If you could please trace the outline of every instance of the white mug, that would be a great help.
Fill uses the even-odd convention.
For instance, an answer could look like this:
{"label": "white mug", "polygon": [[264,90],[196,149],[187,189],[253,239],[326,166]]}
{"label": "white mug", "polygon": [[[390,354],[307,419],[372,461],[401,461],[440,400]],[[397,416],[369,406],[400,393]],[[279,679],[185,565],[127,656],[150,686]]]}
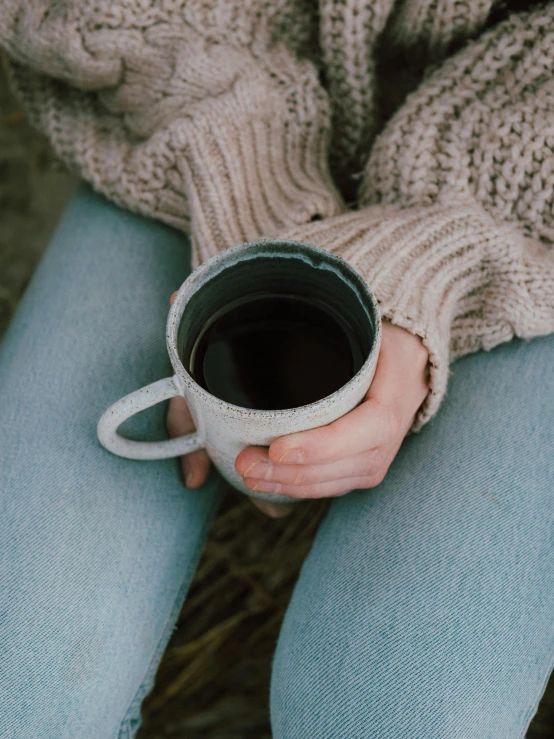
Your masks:
{"label": "white mug", "polygon": [[[98,422],[97,433],[101,444],[114,454],[131,459],[154,460],[180,456],[204,448],[221,475],[236,489],[248,495],[265,500],[283,502],[283,495],[250,491],[235,470],[235,458],[247,446],[268,446],[278,437],[328,424],[354,408],[364,397],[374,376],[381,340],[381,320],[376,300],[362,277],[346,262],[318,247],[293,241],[263,240],[233,247],[209,259],[193,272],[179,289],[169,312],[166,331],[167,348],[175,375],[155,382],[123,397],[107,409]],[[365,361],[357,373],[336,392],[308,405],[284,410],[256,410],[239,407],[215,397],[197,383],[183,363],[179,349],[192,342],[211,315],[235,299],[249,294],[279,289],[317,299],[346,316],[356,332],[364,351]],[[196,428],[195,432],[169,440],[147,442],[128,440],[117,433],[118,427],[129,417],[155,404],[182,395],[188,403]]]}

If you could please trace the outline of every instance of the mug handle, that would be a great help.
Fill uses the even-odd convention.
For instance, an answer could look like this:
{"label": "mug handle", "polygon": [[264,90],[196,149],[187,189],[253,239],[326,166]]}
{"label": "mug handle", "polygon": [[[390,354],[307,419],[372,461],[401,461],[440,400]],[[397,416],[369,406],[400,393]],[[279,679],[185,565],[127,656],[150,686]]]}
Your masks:
{"label": "mug handle", "polygon": [[117,430],[121,423],[137,413],[163,401],[181,394],[175,376],[159,380],[129,394],[125,396],[113,404],[104,412],[97,425],[97,433],[99,441],[109,451],[124,458],[139,460],[158,460],[180,456],[204,448],[198,432],[194,432],[168,440],[148,442],[130,440],[118,435]]}

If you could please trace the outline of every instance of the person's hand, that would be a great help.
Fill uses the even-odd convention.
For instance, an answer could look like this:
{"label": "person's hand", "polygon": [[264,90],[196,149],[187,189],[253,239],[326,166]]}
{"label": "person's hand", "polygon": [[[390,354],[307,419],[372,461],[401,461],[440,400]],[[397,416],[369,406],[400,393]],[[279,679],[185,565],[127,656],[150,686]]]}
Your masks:
{"label": "person's hand", "polygon": [[[183,479],[188,488],[193,489],[200,487],[205,482],[210,466],[210,459],[203,449],[180,457],[180,463]],[[193,432],[195,428],[187,403],[183,397],[177,396],[170,400],[166,423],[170,438]],[[276,518],[288,515],[294,507],[294,504],[278,504],[249,497],[252,504],[268,516]]]}
{"label": "person's hand", "polygon": [[[180,457],[180,463],[183,479],[187,487],[193,489],[200,487],[205,481],[209,472],[210,460],[207,454],[203,449]],[[167,429],[170,437],[175,437],[192,432],[195,428],[187,403],[183,397],[178,396],[170,399],[166,422]],[[259,509],[266,514],[275,518],[287,515],[293,508],[295,504],[277,504],[250,497],[249,500]],[[170,303],[174,301],[175,293],[170,296]]]}
{"label": "person's hand", "polygon": [[281,437],[272,443],[269,449],[262,447],[248,447],[237,456],[235,467],[243,477],[246,486],[253,491],[276,493],[294,498],[315,498],[340,496],[359,488],[370,488],[379,484],[383,479],[428,392],[428,352],[418,337],[394,325],[384,321],[381,348],[374,379],[363,402],[350,412],[329,425]]}

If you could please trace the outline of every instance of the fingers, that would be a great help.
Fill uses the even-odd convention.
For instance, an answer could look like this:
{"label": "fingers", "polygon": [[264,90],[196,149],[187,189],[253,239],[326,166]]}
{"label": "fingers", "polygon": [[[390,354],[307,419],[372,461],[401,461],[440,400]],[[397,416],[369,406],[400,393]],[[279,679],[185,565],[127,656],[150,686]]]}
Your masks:
{"label": "fingers", "polygon": [[174,301],[178,291],[174,291],[171,295],[169,299],[170,305],[172,305]]}
{"label": "fingers", "polygon": [[355,489],[362,489],[374,487],[381,482],[384,476],[380,474],[372,477],[355,477],[332,481],[300,486],[284,485],[275,482],[245,478],[245,483],[248,488],[255,491],[275,493],[292,497],[293,498],[312,499],[328,497],[337,497],[345,494]]}
{"label": "fingers", "polygon": [[207,454],[203,449],[189,454],[180,458],[181,467],[183,478],[187,487],[193,489],[200,487],[205,481],[208,475],[210,464],[210,460]]}
{"label": "fingers", "polygon": [[350,412],[329,425],[303,432],[288,435],[278,439],[269,447],[269,457],[274,463],[287,464],[327,464],[345,457],[351,457],[373,448],[386,445],[395,439],[400,430],[401,413],[396,405],[385,405],[374,398],[370,398]]}
{"label": "fingers", "polygon": [[176,396],[170,400],[166,421],[168,432],[172,438],[192,432],[195,428],[193,420],[187,403],[182,396]]}
{"label": "fingers", "polygon": [[288,515],[295,509],[295,503],[275,503],[258,499],[257,498],[249,497],[250,502],[256,507],[271,518],[280,518]]}
{"label": "fingers", "polygon": [[279,438],[269,447],[269,457],[272,462],[282,464],[328,464],[346,457],[352,457],[367,450],[388,445],[403,437],[411,424],[414,414],[425,398],[428,390],[426,378],[427,351],[419,338],[396,326],[384,323],[382,344],[375,375],[365,400],[353,410],[329,425]]}
{"label": "fingers", "polygon": [[254,491],[274,493],[299,499],[303,499],[341,496],[355,489],[373,488],[382,482],[404,439],[402,433],[391,443],[340,461],[324,465],[277,465],[270,460],[266,447],[251,447],[243,451],[237,458],[235,466],[238,472],[243,475],[245,486]]}
{"label": "fingers", "polygon": [[[209,458],[205,451],[200,450],[189,454],[180,458],[180,463],[184,481],[188,488],[196,488],[202,485],[207,477],[210,464]],[[170,400],[166,421],[168,432],[171,437],[180,436],[189,433],[194,430],[195,426],[187,404],[183,397],[177,396]]]}
{"label": "fingers", "polygon": [[261,447],[249,447],[241,452],[236,459],[235,466],[236,470],[244,477],[269,481],[296,486],[344,479],[354,477],[371,477],[379,471],[385,462],[388,454],[387,447],[379,447],[328,464],[298,465],[275,464],[269,457],[267,448]]}

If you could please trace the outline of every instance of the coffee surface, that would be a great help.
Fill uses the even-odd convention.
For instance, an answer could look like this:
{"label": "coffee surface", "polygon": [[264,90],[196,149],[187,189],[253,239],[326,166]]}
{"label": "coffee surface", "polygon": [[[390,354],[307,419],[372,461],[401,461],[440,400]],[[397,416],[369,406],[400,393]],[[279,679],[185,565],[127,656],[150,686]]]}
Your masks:
{"label": "coffee surface", "polygon": [[213,395],[227,402],[246,408],[265,410],[289,409],[312,403],[331,394],[348,382],[361,367],[365,359],[358,339],[348,320],[323,304],[302,296],[264,293],[236,300],[219,311],[203,326],[193,345],[187,366],[195,381]]}

